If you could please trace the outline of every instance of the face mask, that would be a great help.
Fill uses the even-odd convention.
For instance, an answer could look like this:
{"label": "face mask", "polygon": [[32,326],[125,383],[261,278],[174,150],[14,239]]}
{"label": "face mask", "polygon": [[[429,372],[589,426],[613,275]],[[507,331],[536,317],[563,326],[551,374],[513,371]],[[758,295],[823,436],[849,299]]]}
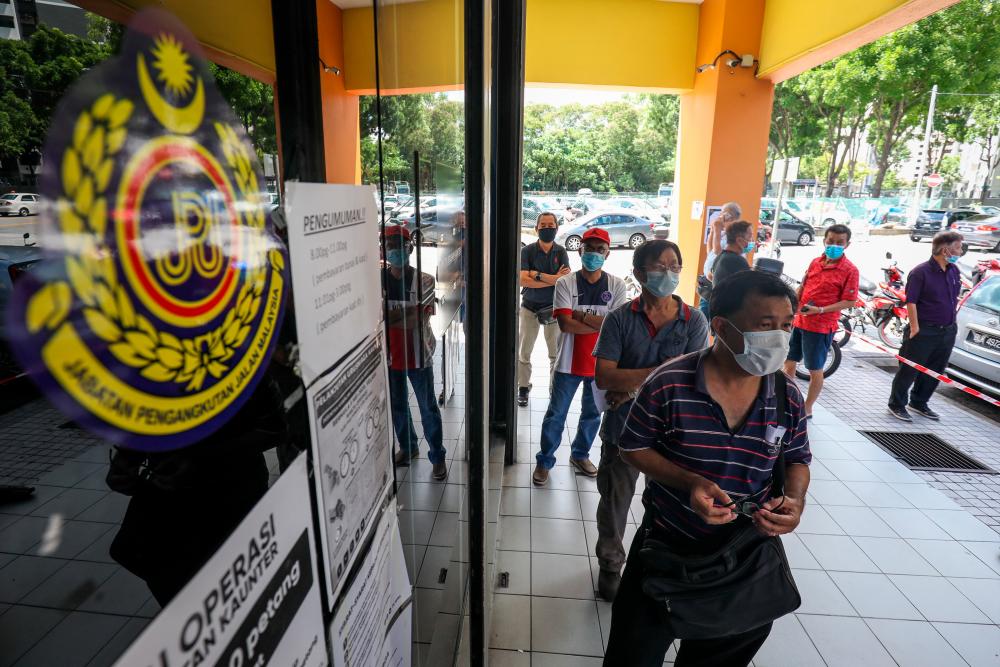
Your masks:
{"label": "face mask", "polygon": [[959,258],[958,256],[954,255],[950,255],[946,257],[947,262],[954,264],[958,262]]}
{"label": "face mask", "polygon": [[596,252],[584,252],[582,255],[582,262],[584,269],[590,272],[596,271],[602,267],[605,261],[603,254]]}
{"label": "face mask", "polygon": [[838,260],[843,256],[844,252],[844,247],[837,245],[826,245],[824,251],[826,257],[831,260]]}
{"label": "face mask", "polygon": [[679,283],[679,274],[670,271],[664,272],[658,272],[648,271],[646,282],[642,283],[645,288],[656,297],[661,298],[671,295],[676,289]]}
{"label": "face mask", "polygon": [[727,320],[730,325],[742,334],[744,345],[744,352],[739,354],[734,352],[720,335],[718,339],[729,349],[738,365],[748,374],[756,376],[763,376],[771,374],[781,369],[788,355],[790,338],[790,333],[780,329],[756,332],[742,332]]}
{"label": "face mask", "polygon": [[543,228],[538,230],[538,234],[539,238],[542,242],[549,243],[553,242],[555,238],[557,232],[557,228]]}
{"label": "face mask", "polygon": [[754,241],[750,241],[747,246],[747,247],[743,249],[743,254],[749,254],[755,249],[756,245]]}
{"label": "face mask", "polygon": [[399,268],[408,264],[409,254],[409,250],[400,248],[396,249],[388,250],[386,254],[386,258],[389,264],[395,267]]}

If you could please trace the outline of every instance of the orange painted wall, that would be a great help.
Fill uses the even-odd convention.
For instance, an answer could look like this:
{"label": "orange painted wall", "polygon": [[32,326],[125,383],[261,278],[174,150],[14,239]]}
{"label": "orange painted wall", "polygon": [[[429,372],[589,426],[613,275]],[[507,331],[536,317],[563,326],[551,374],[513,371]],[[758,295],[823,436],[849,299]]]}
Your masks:
{"label": "orange painted wall", "polygon": [[[705,216],[698,220],[691,220],[692,202],[703,201],[706,207],[736,200],[741,205],[745,219],[756,225],[764,175],[773,95],[773,83],[754,78],[752,69],[737,68],[732,74],[726,66],[695,75],[694,91],[681,95],[680,124],[677,167],[677,219],[678,241],[684,256],[685,269],[682,275],[680,294],[687,300],[694,300],[696,280],[705,258],[704,238]],[[709,63],[723,50],[730,49],[738,53],[758,53],[765,0],[705,0],[700,9],[697,62]]]}
{"label": "orange painted wall", "polygon": [[[320,70],[327,183],[361,184],[360,140],[359,97],[346,91],[343,73],[339,76]],[[328,65],[344,70],[343,11],[328,0],[316,0],[320,58]]]}

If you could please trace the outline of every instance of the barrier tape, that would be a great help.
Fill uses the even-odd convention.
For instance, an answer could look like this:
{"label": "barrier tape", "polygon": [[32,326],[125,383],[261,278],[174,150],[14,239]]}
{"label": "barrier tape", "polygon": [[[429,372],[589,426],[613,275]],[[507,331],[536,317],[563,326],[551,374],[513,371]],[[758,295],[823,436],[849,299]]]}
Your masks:
{"label": "barrier tape", "polygon": [[856,338],[883,352],[887,353],[895,357],[899,361],[942,382],[950,385],[966,393],[981,399],[988,403],[1000,408],[1000,400],[994,398],[978,390],[974,389],[954,380],[949,377],[903,357],[895,351],[891,350],[861,334],[856,331],[852,331],[851,337]]}

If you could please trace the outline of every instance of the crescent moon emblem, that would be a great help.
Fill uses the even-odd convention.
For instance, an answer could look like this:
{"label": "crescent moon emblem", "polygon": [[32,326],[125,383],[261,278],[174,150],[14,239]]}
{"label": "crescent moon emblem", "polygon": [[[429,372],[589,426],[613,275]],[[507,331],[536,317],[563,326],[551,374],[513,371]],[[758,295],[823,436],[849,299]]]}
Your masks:
{"label": "crescent moon emblem", "polygon": [[205,105],[205,97],[203,80],[198,78],[196,90],[192,100],[187,106],[179,107],[172,105],[163,98],[157,89],[150,76],[143,56],[140,52],[137,58],[137,66],[140,89],[149,108],[158,121],[168,130],[180,134],[191,134],[200,126],[204,115]]}

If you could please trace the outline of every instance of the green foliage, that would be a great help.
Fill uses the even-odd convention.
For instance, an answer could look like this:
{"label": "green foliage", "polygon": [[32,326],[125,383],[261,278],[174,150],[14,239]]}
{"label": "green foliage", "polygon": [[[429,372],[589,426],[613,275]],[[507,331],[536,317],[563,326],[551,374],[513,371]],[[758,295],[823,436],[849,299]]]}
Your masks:
{"label": "green foliage", "polygon": [[277,152],[276,125],[274,109],[274,90],[271,86],[210,62],[210,67],[220,92],[229,104],[246,131],[259,157]]}

